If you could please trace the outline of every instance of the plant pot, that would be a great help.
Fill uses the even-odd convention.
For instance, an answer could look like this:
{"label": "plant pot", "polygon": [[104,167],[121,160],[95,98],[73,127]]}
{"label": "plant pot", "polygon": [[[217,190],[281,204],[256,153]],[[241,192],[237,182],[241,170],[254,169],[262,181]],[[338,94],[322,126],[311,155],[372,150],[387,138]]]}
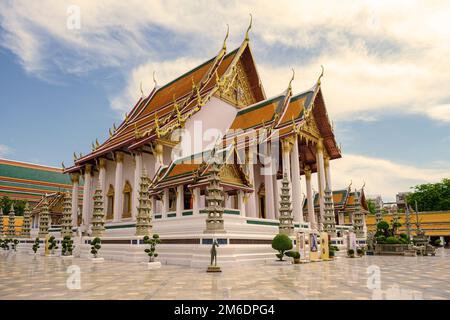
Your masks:
{"label": "plant pot", "polygon": [[161,262],[157,261],[159,262],[148,262],[147,265],[147,269],[151,270],[152,269],[157,269],[161,268]]}
{"label": "plant pot", "polygon": [[102,263],[104,262],[104,258],[90,258],[90,260],[94,263]]}
{"label": "plant pot", "polygon": [[294,259],[294,264],[300,264],[300,262],[301,264],[300,259]]}

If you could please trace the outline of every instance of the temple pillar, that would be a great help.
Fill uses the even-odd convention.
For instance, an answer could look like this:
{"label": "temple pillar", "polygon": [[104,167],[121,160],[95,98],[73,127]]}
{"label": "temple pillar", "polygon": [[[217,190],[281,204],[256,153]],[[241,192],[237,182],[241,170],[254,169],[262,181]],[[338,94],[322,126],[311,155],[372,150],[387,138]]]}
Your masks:
{"label": "temple pillar", "polygon": [[330,164],[330,160],[328,156],[324,158],[324,166],[326,186],[332,191],[331,177]]}
{"label": "temple pillar", "polygon": [[282,163],[283,169],[283,177],[285,173],[287,175],[286,176],[289,182],[291,181],[291,176],[290,157],[292,147],[291,143],[289,139],[283,139],[282,142],[282,157],[283,165]]}
{"label": "temple pillar", "polygon": [[192,189],[193,201],[193,215],[198,215],[200,212],[200,207],[201,195],[199,186]]}
{"label": "temple pillar", "polygon": [[181,217],[184,209],[184,202],[183,200],[184,196],[184,192],[183,185],[179,185],[178,187],[177,185],[176,198],[176,215],[177,217]]}
{"label": "temple pillar", "polygon": [[247,153],[247,169],[249,180],[253,187],[253,192],[249,194],[247,204],[247,208],[248,210],[246,212],[248,217],[256,217],[258,216],[256,206],[257,197],[256,196],[257,191],[256,189],[254,175],[254,155],[252,149],[250,148]]}
{"label": "temple pillar", "polygon": [[[142,164],[142,155],[139,151],[135,155],[134,159],[135,167],[134,173],[134,177],[133,198],[131,211],[132,213],[132,220],[135,220],[137,216],[138,210],[137,208],[139,203],[139,193],[140,187],[141,177],[143,173]],[[152,209],[155,210],[155,206],[152,206]]]}
{"label": "temple pillar", "polygon": [[273,177],[274,175],[269,171],[271,170],[266,170],[264,177],[265,189],[265,204],[266,218],[269,219],[275,219],[274,198],[274,188]]}
{"label": "temple pillar", "polygon": [[316,229],[317,225],[314,210],[314,202],[312,190],[311,179],[311,170],[309,166],[305,166],[305,177],[306,183],[307,199],[308,219],[310,226],[311,229]]}
{"label": "temple pillar", "polygon": [[153,151],[155,159],[155,174],[163,164],[163,146],[159,143],[155,145]]}
{"label": "temple pillar", "polygon": [[123,191],[122,193],[123,185],[123,164],[124,154],[121,152],[116,152],[115,156],[116,164],[115,176],[114,195],[114,222],[118,222],[121,220],[123,208]]}
{"label": "temple pillar", "polygon": [[163,190],[162,201],[162,207],[161,209],[162,217],[167,217],[167,213],[169,212],[169,190],[170,189],[166,188]]}
{"label": "temple pillar", "polygon": [[237,195],[238,197],[238,208],[240,211],[240,215],[245,217],[246,215],[245,199],[245,195],[244,191],[240,190],[239,190]]}
{"label": "temple pillar", "polygon": [[319,200],[319,230],[322,230],[323,217],[324,217],[325,204],[324,193],[326,181],[325,180],[324,158],[323,151],[323,139],[319,139],[319,140],[316,146],[317,151],[316,155],[317,173],[318,180],[318,184],[319,192],[318,190]]}
{"label": "temple pillar", "polygon": [[72,183],[72,203],[71,201],[72,206],[71,211],[72,209],[72,226],[78,226],[78,211],[79,191],[79,173],[72,173],[70,175]]}
{"label": "temple pillar", "polygon": [[303,221],[303,211],[301,197],[301,178],[299,153],[298,142],[298,137],[299,136],[295,135],[291,156],[291,164],[292,186],[292,206],[294,221],[302,223]]}
{"label": "temple pillar", "polygon": [[82,219],[82,225],[86,225],[85,226],[89,225],[90,221],[91,204],[92,200],[91,188],[92,180],[91,171],[92,173],[92,165],[90,164],[86,164],[85,167],[84,179],[83,194],[83,198]]}

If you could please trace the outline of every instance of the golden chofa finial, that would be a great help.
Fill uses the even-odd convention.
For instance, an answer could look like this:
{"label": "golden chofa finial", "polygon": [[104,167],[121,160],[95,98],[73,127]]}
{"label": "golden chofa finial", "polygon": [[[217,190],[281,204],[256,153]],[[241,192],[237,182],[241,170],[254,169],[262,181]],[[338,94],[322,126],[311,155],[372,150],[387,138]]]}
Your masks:
{"label": "golden chofa finial", "polygon": [[64,171],[66,168],[64,164],[64,162],[63,163],[62,161],[61,166]]}
{"label": "golden chofa finial", "polygon": [[96,147],[97,149],[100,145],[100,144],[97,138],[95,142],[96,143]]}
{"label": "golden chofa finial", "polygon": [[227,23],[227,30],[226,35],[223,41],[223,48],[222,46],[223,51],[226,51],[226,42],[229,36],[229,26]]}
{"label": "golden chofa finial", "polygon": [[363,180],[363,184],[361,188],[363,190],[366,184],[365,180],[364,182]]}
{"label": "golden chofa finial", "polygon": [[323,77],[324,73],[324,68],[322,64],[321,67],[321,73],[317,81],[317,84],[320,85],[321,83],[321,78]]}
{"label": "golden chofa finial", "polygon": [[140,83],[140,88],[141,96],[143,99],[144,95],[142,81]]}
{"label": "golden chofa finial", "polygon": [[110,127],[109,130],[109,136],[112,137],[113,135],[113,134]]}
{"label": "golden chofa finial", "polygon": [[245,39],[245,41],[249,41],[249,31],[251,30],[252,24],[252,14],[248,14],[250,15],[250,22],[246,32]]}
{"label": "golden chofa finial", "polygon": [[73,157],[74,163],[77,159],[77,156],[75,152],[73,153]]}
{"label": "golden chofa finial", "polygon": [[128,115],[129,114],[125,113],[125,122],[127,123],[129,119],[128,120]]}
{"label": "golden chofa finial", "polygon": [[153,71],[153,80],[155,88],[157,87],[157,82],[155,77],[155,73],[157,72]]}
{"label": "golden chofa finial", "polygon": [[292,89],[292,83],[295,77],[295,71],[292,67],[291,71],[292,69],[292,76],[289,82],[288,89],[290,92]]}

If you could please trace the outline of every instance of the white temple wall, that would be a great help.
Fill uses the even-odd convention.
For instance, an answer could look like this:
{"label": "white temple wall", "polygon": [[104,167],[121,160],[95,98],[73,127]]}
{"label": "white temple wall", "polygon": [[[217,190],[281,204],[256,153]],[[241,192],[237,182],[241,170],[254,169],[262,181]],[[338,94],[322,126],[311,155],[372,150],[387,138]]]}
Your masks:
{"label": "white temple wall", "polygon": [[114,188],[115,180],[115,168],[116,166],[114,162],[108,160],[106,163],[105,180],[104,193],[106,197],[107,192],[108,194],[109,187],[111,184]]}
{"label": "white temple wall", "polygon": [[[134,191],[134,181],[135,163],[133,157],[127,154],[124,155],[123,166],[123,176],[122,187],[120,191],[121,192],[123,192],[123,189],[127,181],[128,181],[131,186],[132,190],[132,200],[133,198],[136,191],[135,189]],[[124,204],[122,201],[122,206],[121,211],[123,215],[123,213]],[[133,200],[130,204],[133,205]],[[131,218],[126,218],[129,219]]]}
{"label": "white temple wall", "polygon": [[187,120],[185,127],[185,132],[181,134],[182,143],[181,150],[181,156],[186,156],[204,151],[211,148],[216,141],[219,134],[224,135],[226,131],[231,125],[237,113],[237,109],[233,106],[213,96],[200,111]]}
{"label": "white temple wall", "polygon": [[151,179],[154,177],[155,173],[155,159],[153,155],[146,153],[142,153],[142,158],[143,164],[142,162],[143,169],[144,167],[148,174],[148,175]]}

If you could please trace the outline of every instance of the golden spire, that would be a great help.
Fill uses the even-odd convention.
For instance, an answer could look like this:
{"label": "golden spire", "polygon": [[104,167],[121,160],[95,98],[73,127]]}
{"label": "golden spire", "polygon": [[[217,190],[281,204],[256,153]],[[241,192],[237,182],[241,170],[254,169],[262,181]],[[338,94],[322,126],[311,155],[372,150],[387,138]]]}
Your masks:
{"label": "golden spire", "polygon": [[295,77],[295,71],[292,67],[291,71],[292,69],[292,76],[289,82],[288,89],[288,91],[291,91],[292,89],[292,83]]}
{"label": "golden spire", "polygon": [[250,15],[250,22],[246,32],[245,39],[245,41],[249,41],[249,31],[251,30],[252,24],[252,14],[248,14]]}
{"label": "golden spire", "polygon": [[323,65],[321,65],[321,69],[322,69],[321,73],[317,81],[317,84],[320,85],[321,83],[321,78],[322,78],[324,73],[324,69]]}
{"label": "golden spire", "polygon": [[100,145],[98,140],[97,138],[95,142],[96,143],[96,147],[97,149]]}
{"label": "golden spire", "polygon": [[227,23],[227,30],[226,35],[223,41],[223,45],[222,50],[225,51],[226,51],[226,42],[229,36],[229,26]]}
{"label": "golden spire", "polygon": [[153,80],[155,88],[157,87],[157,82],[155,78],[155,71],[153,71]]}
{"label": "golden spire", "polygon": [[352,182],[352,180],[351,180],[349,185],[348,188],[350,190],[351,190]]}

